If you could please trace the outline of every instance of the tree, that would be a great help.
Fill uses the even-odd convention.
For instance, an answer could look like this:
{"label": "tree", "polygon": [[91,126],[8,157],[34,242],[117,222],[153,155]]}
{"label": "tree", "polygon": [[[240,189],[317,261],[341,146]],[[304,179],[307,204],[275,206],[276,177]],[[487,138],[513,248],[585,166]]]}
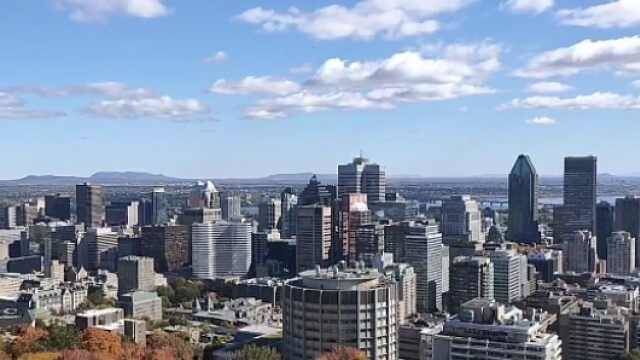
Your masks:
{"label": "tree", "polygon": [[17,337],[13,340],[9,346],[9,354],[18,359],[23,354],[40,352],[45,350],[46,347],[44,342],[49,335],[47,331],[41,328],[29,327],[23,327],[18,330]]}
{"label": "tree", "polygon": [[19,357],[18,360],[60,360],[62,355],[56,352],[40,352],[38,353],[31,353],[25,354]]}
{"label": "tree", "polygon": [[47,350],[54,350],[59,351],[69,349],[73,349],[79,347],[81,343],[80,332],[74,327],[70,327],[63,323],[57,322],[53,322],[47,329],[49,335],[46,339],[45,344]]}
{"label": "tree", "polygon": [[[192,360],[194,351],[191,344],[175,334],[170,334],[160,331],[154,331],[147,339],[147,345],[148,353],[154,353],[159,356],[168,352],[172,354],[174,360]],[[154,356],[153,359],[157,359]]]}
{"label": "tree", "polygon": [[324,354],[320,356],[319,360],[366,360],[366,355],[358,349],[346,347],[339,347],[330,352]]}
{"label": "tree", "polygon": [[242,349],[238,351],[233,354],[233,360],[281,360],[281,355],[274,349],[269,347],[265,347],[257,346],[252,344],[243,347]]}
{"label": "tree", "polygon": [[92,328],[90,328],[83,333],[82,338],[82,348],[92,353],[100,355],[102,359],[119,359],[122,355],[123,351],[121,338],[114,334],[104,331]]}

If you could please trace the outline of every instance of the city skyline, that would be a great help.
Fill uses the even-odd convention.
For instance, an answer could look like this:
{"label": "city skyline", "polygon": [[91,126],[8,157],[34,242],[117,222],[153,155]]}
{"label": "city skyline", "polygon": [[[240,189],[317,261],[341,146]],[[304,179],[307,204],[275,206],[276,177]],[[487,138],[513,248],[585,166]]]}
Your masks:
{"label": "city skyline", "polygon": [[[635,33],[640,17],[629,0],[507,0],[495,2],[431,0],[427,1],[325,0],[301,4],[295,1],[249,1],[234,3],[215,1],[137,0],[99,1],[52,0],[35,2],[3,2],[0,12],[10,14],[0,25],[4,38],[6,52],[0,56],[0,127],[5,135],[0,151],[13,154],[0,172],[0,179],[13,179],[32,174],[86,175],[98,171],[136,170],[192,178],[245,178],[304,171],[328,173],[363,150],[367,156],[386,166],[389,174],[414,174],[424,176],[474,176],[486,174],[506,174],[517,154],[526,153],[534,159],[539,174],[561,174],[563,156],[598,155],[602,172],[625,175],[633,173],[634,134],[640,129],[634,115],[640,105],[637,95],[640,39]],[[570,133],[581,141],[566,141]]]}

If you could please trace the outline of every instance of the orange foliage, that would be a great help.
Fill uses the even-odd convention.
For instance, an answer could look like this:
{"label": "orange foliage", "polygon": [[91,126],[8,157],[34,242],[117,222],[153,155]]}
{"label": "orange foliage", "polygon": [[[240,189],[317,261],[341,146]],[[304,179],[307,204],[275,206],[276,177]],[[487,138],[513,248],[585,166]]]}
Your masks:
{"label": "orange foliage", "polygon": [[48,337],[48,332],[44,329],[32,327],[21,327],[18,332],[18,336],[13,340],[9,346],[9,350],[10,354],[17,358],[26,353],[35,353],[44,350],[40,341]]}
{"label": "orange foliage", "polygon": [[25,354],[19,357],[18,360],[60,360],[62,356],[58,353],[54,352],[40,352],[38,353],[33,353]]}
{"label": "orange foliage", "polygon": [[118,359],[122,357],[123,351],[121,338],[114,334],[104,331],[92,328],[90,328],[83,333],[82,338],[82,348],[94,354],[99,354],[101,359]]}
{"label": "orange foliage", "polygon": [[365,354],[359,350],[354,348],[343,347],[339,347],[332,351],[333,352],[323,354],[318,360],[366,360]]}
{"label": "orange foliage", "polygon": [[73,349],[71,350],[66,350],[62,352],[62,359],[65,360],[99,360],[99,356],[86,350],[78,349]]}
{"label": "orange foliage", "polygon": [[[193,357],[193,351],[191,344],[174,334],[170,334],[158,331],[157,331],[148,337],[147,342],[147,346],[148,350],[147,355],[147,359],[158,360],[172,359],[179,360],[191,360]],[[165,357],[169,355],[171,357]]]}

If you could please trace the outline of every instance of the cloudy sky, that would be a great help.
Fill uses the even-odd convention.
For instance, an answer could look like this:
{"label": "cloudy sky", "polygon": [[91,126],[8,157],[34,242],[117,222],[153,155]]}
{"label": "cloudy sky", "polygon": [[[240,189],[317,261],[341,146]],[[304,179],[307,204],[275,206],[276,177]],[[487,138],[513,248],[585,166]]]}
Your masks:
{"label": "cloudy sky", "polygon": [[15,178],[30,174],[87,175],[99,170],[138,170],[187,177],[246,177],[288,172],[335,172],[335,167],[361,152],[385,166],[391,175],[451,176],[506,173],[519,153],[528,153],[542,174],[561,174],[563,156],[597,154],[600,171],[619,174],[640,173],[640,161],[637,156],[640,130],[640,3],[636,0],[275,0],[266,1],[190,0],[9,0],[0,2],[0,154],[0,178]]}

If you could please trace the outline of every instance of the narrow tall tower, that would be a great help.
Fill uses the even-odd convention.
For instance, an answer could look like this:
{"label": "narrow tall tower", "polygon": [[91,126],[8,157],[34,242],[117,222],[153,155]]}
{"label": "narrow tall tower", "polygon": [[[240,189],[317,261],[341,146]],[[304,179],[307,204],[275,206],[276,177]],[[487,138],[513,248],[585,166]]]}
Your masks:
{"label": "narrow tall tower", "polygon": [[509,230],[507,236],[510,241],[521,243],[535,243],[539,241],[540,237],[537,224],[538,216],[537,202],[538,176],[536,171],[528,155],[519,155],[509,175],[508,188],[509,214]]}

